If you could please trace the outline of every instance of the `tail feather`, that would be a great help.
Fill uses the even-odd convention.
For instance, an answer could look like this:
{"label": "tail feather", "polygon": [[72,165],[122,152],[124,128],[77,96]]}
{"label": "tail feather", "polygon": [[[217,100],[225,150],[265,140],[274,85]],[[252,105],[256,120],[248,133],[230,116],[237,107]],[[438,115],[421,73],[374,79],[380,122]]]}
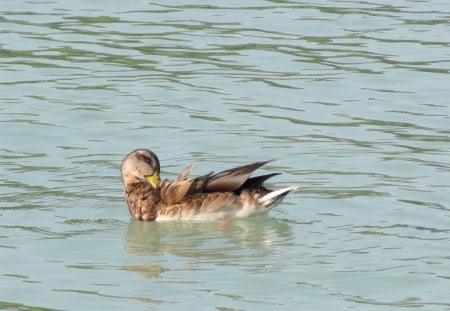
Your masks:
{"label": "tail feather", "polygon": [[264,207],[275,205],[281,202],[282,199],[290,192],[298,188],[297,186],[291,186],[283,188],[273,191],[272,191],[260,198],[259,197],[259,201]]}

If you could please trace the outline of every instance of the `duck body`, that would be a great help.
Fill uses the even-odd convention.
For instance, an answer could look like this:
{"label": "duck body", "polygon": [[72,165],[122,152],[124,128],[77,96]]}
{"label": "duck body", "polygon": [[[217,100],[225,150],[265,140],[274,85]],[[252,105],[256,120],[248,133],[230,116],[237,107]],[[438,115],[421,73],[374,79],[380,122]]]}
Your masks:
{"label": "duck body", "polygon": [[125,188],[125,196],[131,216],[134,220],[151,221],[184,220],[213,220],[239,218],[265,213],[281,202],[284,197],[297,187],[288,187],[273,191],[264,187],[263,183],[268,179],[280,173],[274,173],[250,178],[251,172],[271,161],[258,162],[217,173],[211,173],[198,177],[188,178],[194,166],[189,166],[173,181],[165,180],[161,181],[159,176],[160,170],[158,158],[154,153],[146,149],[137,149],[126,156],[122,163],[121,173]]}

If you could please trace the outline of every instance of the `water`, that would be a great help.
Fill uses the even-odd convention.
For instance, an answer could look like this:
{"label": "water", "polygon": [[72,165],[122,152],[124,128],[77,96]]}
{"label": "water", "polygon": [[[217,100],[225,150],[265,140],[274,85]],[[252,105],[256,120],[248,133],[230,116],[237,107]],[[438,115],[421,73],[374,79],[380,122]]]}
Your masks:
{"label": "water", "polygon": [[[449,30],[450,6],[447,1],[313,1],[307,2],[283,1],[222,2],[66,1],[3,1],[1,7],[0,84],[0,230],[0,308],[26,310],[187,310],[345,310],[450,310],[449,226],[450,84]],[[119,168],[123,156],[136,147],[148,147],[160,155],[163,176],[171,179],[189,163],[196,163],[198,174],[266,159],[278,158],[263,171],[284,173],[270,181],[273,188],[297,184],[301,188],[267,216],[233,221],[227,228],[216,222],[131,223],[124,200]]]}

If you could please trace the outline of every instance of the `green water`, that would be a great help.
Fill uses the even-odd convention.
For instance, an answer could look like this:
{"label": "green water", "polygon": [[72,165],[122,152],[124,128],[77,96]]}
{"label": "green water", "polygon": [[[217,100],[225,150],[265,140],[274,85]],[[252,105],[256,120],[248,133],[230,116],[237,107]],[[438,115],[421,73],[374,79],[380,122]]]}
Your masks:
{"label": "green water", "polygon": [[[35,310],[406,310],[450,310],[450,224],[450,87],[450,4],[446,1],[249,1],[183,1],[18,1],[1,1],[0,24],[0,309]],[[119,169],[123,156],[137,147],[151,148],[161,159],[163,177],[172,178],[188,164],[194,163],[198,174],[267,159],[277,159],[262,171],[284,173],[270,181],[271,187],[301,186],[268,216],[232,221],[227,228],[216,222],[132,223],[124,201]]]}

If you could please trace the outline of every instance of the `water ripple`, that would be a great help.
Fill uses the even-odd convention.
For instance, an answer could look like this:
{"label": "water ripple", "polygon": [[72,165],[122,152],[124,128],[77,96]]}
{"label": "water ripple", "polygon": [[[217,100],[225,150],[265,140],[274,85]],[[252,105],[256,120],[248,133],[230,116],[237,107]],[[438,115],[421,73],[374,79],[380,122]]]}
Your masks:
{"label": "water ripple", "polygon": [[[423,308],[434,310],[448,307],[448,272],[444,267],[448,260],[449,144],[449,6],[441,2],[326,2],[272,1],[208,3],[190,3],[130,1],[116,4],[61,2],[12,1],[1,4],[2,44],[0,48],[0,144],[0,217],[3,276],[0,308],[35,309],[76,309],[100,306],[141,310],[145,309],[200,308],[226,310],[283,308],[336,309]],[[122,157],[132,149],[150,147],[160,156],[163,177],[172,178],[188,164],[198,164],[198,174],[265,159],[278,159],[263,170],[283,173],[268,184],[273,188],[295,184],[301,186],[267,217],[233,222],[225,229],[217,223],[130,224],[119,171]]]}

